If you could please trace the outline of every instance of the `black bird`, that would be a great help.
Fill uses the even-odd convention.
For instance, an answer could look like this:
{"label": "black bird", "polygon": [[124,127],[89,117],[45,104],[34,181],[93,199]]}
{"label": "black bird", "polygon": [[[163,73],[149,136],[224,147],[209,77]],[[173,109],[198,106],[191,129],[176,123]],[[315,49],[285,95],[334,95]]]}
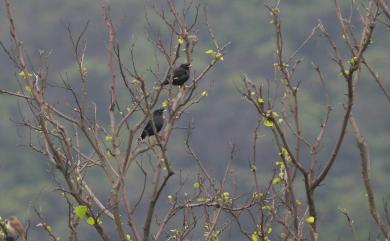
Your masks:
{"label": "black bird", "polygon": [[[163,118],[163,114],[164,108],[160,108],[162,109],[158,109],[153,112],[153,119],[157,133],[162,129],[164,122]],[[147,136],[151,136],[155,135],[152,122],[153,121],[149,120],[144,129],[141,135],[141,139],[143,139]]]}
{"label": "black bird", "polygon": [[[191,66],[192,65],[184,63],[186,64],[181,64],[179,67],[175,68],[173,72],[172,85],[177,85],[181,86],[189,79],[190,75],[190,68]],[[170,81],[171,77],[169,74],[167,78],[162,84],[163,85],[168,85]]]}

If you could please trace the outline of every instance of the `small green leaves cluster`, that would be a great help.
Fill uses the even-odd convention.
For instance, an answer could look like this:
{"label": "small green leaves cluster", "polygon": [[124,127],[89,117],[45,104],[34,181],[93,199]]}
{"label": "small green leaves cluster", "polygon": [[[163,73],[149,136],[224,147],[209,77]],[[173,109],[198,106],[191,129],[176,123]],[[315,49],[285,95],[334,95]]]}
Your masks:
{"label": "small green leaves cluster", "polygon": [[358,62],[358,58],[355,56],[351,58],[348,62],[350,65],[356,65]]}
{"label": "small green leaves cluster", "polygon": [[228,192],[223,192],[222,195],[223,201],[226,203],[231,203],[232,201],[232,199],[230,197],[230,193]]}
{"label": "small green leaves cluster", "polygon": [[264,237],[261,237],[260,233],[258,231],[254,231],[251,236],[252,241],[268,241],[270,240],[268,236],[268,235],[272,233],[272,227],[267,227],[265,231]]}
{"label": "small green leaves cluster", "polygon": [[209,225],[206,224],[204,227],[204,231],[205,230],[203,235],[205,238],[206,240],[208,237],[208,240],[213,241],[219,241],[219,236],[221,233],[221,231],[215,229],[211,231]]}
{"label": "small green leaves cluster", "polygon": [[279,161],[275,162],[275,163],[277,167],[277,170],[280,172],[273,178],[272,183],[274,185],[280,184],[281,182],[284,178],[285,174],[285,170],[286,168],[284,162]]}
{"label": "small green leaves cluster", "polygon": [[228,204],[232,203],[232,199],[229,192],[225,192],[221,193],[217,200],[219,200],[217,201],[221,204]]}
{"label": "small green leaves cluster", "polygon": [[209,55],[213,58],[213,63],[214,63],[218,60],[224,61],[222,60],[224,60],[223,53],[222,54],[219,50],[215,51],[211,49],[208,49],[208,50],[204,52]]}
{"label": "small green leaves cluster", "polygon": [[253,192],[252,195],[253,198],[256,199],[260,199],[264,197],[264,194],[263,193]]}
{"label": "small green leaves cluster", "polygon": [[259,241],[259,236],[257,231],[254,231],[251,236],[252,241]]}
{"label": "small green leaves cluster", "polygon": [[171,229],[170,232],[169,237],[168,235],[167,241],[172,240],[179,240],[180,238],[180,231],[177,229]]}
{"label": "small green leaves cluster", "polygon": [[18,77],[19,76],[23,78],[26,79],[33,76],[33,75],[26,70],[22,70],[22,71],[18,73]]}
{"label": "small green leaves cluster", "polygon": [[169,104],[169,100],[164,100],[162,103],[162,107],[167,108]]}
{"label": "small green leaves cluster", "polygon": [[343,70],[338,74],[341,76],[346,77],[344,78],[349,78],[350,72],[351,71],[345,69]]}
{"label": "small green leaves cluster", "polygon": [[[351,67],[352,68],[356,67],[356,65],[357,65],[359,61],[358,57],[354,56],[349,60],[347,62]],[[343,76],[345,78],[349,78],[351,74],[350,71],[351,70],[346,69],[342,69],[339,74],[339,76]]]}
{"label": "small green leaves cluster", "polygon": [[287,163],[290,163],[291,161],[291,156],[289,154],[288,150],[286,148],[282,147],[279,153],[279,154],[283,160],[284,159]]}
{"label": "small green leaves cluster", "polygon": [[[80,220],[84,218],[87,215],[88,211],[88,207],[84,205],[78,205],[73,208],[73,212]],[[98,224],[101,224],[103,222],[99,219],[95,220],[96,219],[91,216],[86,219],[86,223],[90,225],[94,225],[96,222],[96,220]]]}
{"label": "small green leaves cluster", "polygon": [[[187,35],[188,40],[189,40],[193,43],[197,42],[198,41],[198,37],[195,35],[188,35],[188,33],[185,33],[185,35]],[[178,43],[182,45],[186,43],[185,37],[184,39],[181,35],[178,35],[177,37]]]}
{"label": "small green leaves cluster", "polygon": [[282,118],[278,118],[279,116],[280,115],[276,112],[271,110],[267,110],[263,119],[263,125],[269,127],[274,127],[275,124],[274,123],[276,117],[279,124],[283,122],[283,120]]}
{"label": "small green leaves cluster", "polygon": [[281,63],[274,63],[274,67],[280,71],[285,69],[289,67],[289,65],[287,63],[283,62]]}

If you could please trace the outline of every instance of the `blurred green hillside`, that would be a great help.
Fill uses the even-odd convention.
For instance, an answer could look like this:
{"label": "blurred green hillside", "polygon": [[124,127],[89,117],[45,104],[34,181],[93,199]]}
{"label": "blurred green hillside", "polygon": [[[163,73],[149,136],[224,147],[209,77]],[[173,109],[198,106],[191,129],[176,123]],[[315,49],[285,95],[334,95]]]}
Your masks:
{"label": "blurred green hillside", "polygon": [[[250,156],[252,132],[256,125],[257,117],[252,107],[242,99],[236,89],[242,74],[248,75],[252,80],[274,80],[274,31],[269,14],[262,0],[204,0],[209,10],[209,18],[218,40],[222,43],[232,41],[225,58],[206,79],[214,83],[208,97],[184,116],[178,126],[186,126],[189,120],[195,122],[195,130],[192,137],[193,147],[214,175],[221,176],[229,155],[229,143],[237,144],[237,154],[233,169],[238,181],[244,185],[249,177],[248,160]],[[106,65],[106,33],[100,1],[88,0],[35,0],[31,1],[12,1],[18,30],[33,66],[40,49],[50,52],[49,61],[49,79],[59,82],[59,73],[68,73],[75,85],[77,81],[71,45],[65,28],[68,23],[75,32],[79,32],[89,19],[90,25],[87,31],[87,65],[90,91],[89,98],[95,101],[100,112],[99,119],[105,121],[107,117],[104,112],[109,104],[108,72]],[[63,201],[52,190],[55,177],[46,158],[35,153],[26,147],[28,132],[17,124],[23,109],[12,97],[0,95],[0,217],[16,214],[26,220],[33,217],[32,206],[40,206],[53,224],[53,229],[60,233],[67,227],[60,215],[66,212]],[[376,234],[371,226],[364,189],[360,174],[360,161],[353,137],[349,130],[342,149],[328,179],[317,192],[321,240],[352,240],[346,221],[337,208],[346,208],[355,220],[359,236],[363,241]],[[324,73],[331,96],[331,103],[334,109],[330,121],[329,131],[325,138],[320,155],[322,160],[328,157],[334,143],[334,134],[339,130],[341,120],[338,120],[344,98],[344,80],[339,76],[337,67],[331,59],[330,48],[321,36],[315,35],[311,42],[297,54],[303,60],[294,79],[302,81],[300,87],[300,100],[304,135],[312,141],[318,133],[320,121],[325,115],[325,98],[321,91],[319,80],[312,66],[312,62],[320,66]],[[389,185],[390,161],[390,105],[368,73],[364,72],[358,86],[354,114],[369,145],[372,162],[373,182],[378,195],[378,203],[390,197]],[[281,5],[282,27],[285,39],[286,56],[291,55],[309,35],[320,19],[331,34],[339,35],[333,1],[310,0],[289,0]],[[111,12],[124,53],[134,40],[136,44],[135,56],[138,68],[146,74],[148,67],[154,65],[154,58],[150,43],[146,40],[145,2],[138,0],[111,0]],[[366,58],[385,81],[385,87],[389,90],[390,36],[389,31],[379,26],[374,32],[374,45],[366,52]],[[175,168],[190,176],[196,165],[185,152],[183,143],[186,133],[177,129],[169,149]],[[258,154],[261,164],[258,170],[265,175],[272,169],[278,153],[274,148],[271,133],[264,127],[259,131],[263,134],[259,141]],[[199,41],[194,57],[193,70],[198,73],[207,62],[209,57],[203,52],[212,46],[202,17],[200,23]],[[4,52],[0,52],[0,88],[17,89],[14,76],[17,70],[7,58]],[[3,4],[0,8],[0,39],[10,46],[9,31]],[[58,102],[67,100],[68,96],[51,93]],[[100,180],[96,174],[96,186],[102,194],[107,188],[99,186]],[[124,91],[120,97],[124,103],[129,100]],[[348,1],[342,1],[345,7],[348,12]],[[137,181],[137,176],[130,176],[131,180]],[[201,88],[206,87],[210,83],[202,83]],[[162,33],[167,30],[157,29]],[[304,200],[303,192],[300,198]]]}

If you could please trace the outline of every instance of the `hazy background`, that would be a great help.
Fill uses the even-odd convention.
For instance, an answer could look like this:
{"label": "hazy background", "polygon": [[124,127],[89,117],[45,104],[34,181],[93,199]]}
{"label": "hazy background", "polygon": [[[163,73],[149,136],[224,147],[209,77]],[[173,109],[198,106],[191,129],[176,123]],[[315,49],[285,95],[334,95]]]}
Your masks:
{"label": "hazy background", "polygon": [[[251,133],[255,126],[257,118],[251,106],[242,99],[235,88],[240,82],[240,75],[246,74],[252,79],[274,81],[273,29],[270,16],[262,0],[209,0],[204,2],[208,5],[210,22],[220,43],[232,42],[227,51],[224,62],[219,63],[205,80],[214,84],[205,100],[185,114],[178,126],[184,127],[188,121],[193,120],[196,128],[192,139],[192,145],[213,175],[221,176],[228,160],[230,143],[237,144],[237,153],[233,167],[234,173],[244,187],[249,175],[248,160],[250,156]],[[49,80],[58,81],[58,73],[68,73],[75,84],[77,80],[71,45],[64,26],[68,23],[77,34],[87,21],[91,21],[87,33],[87,65],[90,91],[89,96],[98,106],[100,121],[108,119],[105,112],[109,99],[109,78],[105,60],[106,32],[100,1],[86,0],[45,0],[23,1],[13,0],[13,6],[18,32],[33,64],[37,64],[36,59],[39,48],[51,52],[49,59]],[[34,216],[31,211],[33,206],[41,207],[57,233],[61,234],[65,230],[63,202],[52,190],[53,175],[45,157],[36,154],[24,147],[26,131],[15,123],[20,119],[17,102],[11,97],[0,95],[0,216],[5,217],[14,213],[25,220]],[[353,137],[349,131],[330,175],[317,192],[321,240],[352,240],[344,218],[336,208],[346,208],[354,219],[361,239],[366,240],[370,234],[375,235],[370,228],[364,188],[360,176],[360,161]],[[311,61],[321,66],[331,93],[331,103],[335,110],[330,121],[330,131],[326,137],[322,149],[321,160],[327,158],[334,142],[333,134],[339,130],[341,122],[336,115],[342,108],[345,81],[338,75],[338,69],[331,60],[330,49],[322,37],[317,35],[299,54],[303,61],[294,80],[301,80],[300,97],[303,133],[312,141],[319,129],[319,121],[324,115],[324,97],[317,77],[311,66]],[[372,162],[373,180],[379,206],[390,194],[388,187],[390,166],[389,159],[390,123],[389,104],[373,80],[368,77],[364,71],[358,87],[354,112],[369,145]],[[335,17],[333,1],[319,1],[291,0],[281,6],[281,12],[287,55],[291,54],[306,38],[320,19],[332,34],[338,34],[338,25]],[[155,65],[150,43],[146,39],[145,2],[138,0],[111,0],[112,16],[125,57],[129,57],[127,50],[131,43],[136,41],[136,55],[137,67],[145,74],[148,67]],[[390,88],[388,79],[390,58],[390,32],[379,27],[374,34],[374,45],[366,52],[366,57],[384,79],[386,88]],[[194,178],[195,164],[184,151],[184,131],[176,130],[169,152],[176,170],[181,169],[188,178]],[[272,138],[266,128],[261,128],[262,136],[259,141],[259,172],[265,175],[272,169],[277,156]],[[198,72],[210,61],[204,51],[212,46],[201,17],[200,24],[199,43],[194,56],[193,71]],[[16,70],[10,63],[5,54],[0,52],[0,87],[15,90],[17,86],[14,78]],[[3,4],[0,4],[0,39],[10,46],[9,31]],[[52,90],[57,102],[67,101],[67,97]],[[99,177],[93,182],[103,194],[105,188],[99,186]],[[130,100],[124,91],[121,96],[122,103]],[[137,182],[137,175],[129,176],[130,181]],[[199,88],[205,88],[210,83],[205,83]],[[166,30],[157,28],[162,34]]]}

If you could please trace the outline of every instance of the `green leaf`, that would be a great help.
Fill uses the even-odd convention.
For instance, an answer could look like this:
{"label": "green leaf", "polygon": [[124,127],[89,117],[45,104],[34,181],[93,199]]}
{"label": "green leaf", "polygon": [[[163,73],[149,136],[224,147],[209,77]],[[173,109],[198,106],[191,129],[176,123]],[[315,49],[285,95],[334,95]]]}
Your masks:
{"label": "green leaf", "polygon": [[181,36],[177,36],[178,41],[180,44],[184,44],[185,42],[183,38]]}
{"label": "green leaf", "polygon": [[112,141],[113,137],[111,135],[107,135],[106,137],[105,135],[105,141],[109,141],[107,142]]}
{"label": "green leaf", "polygon": [[162,103],[162,107],[166,108],[167,106],[168,108],[169,101],[168,100],[164,100]]}
{"label": "green leaf", "polygon": [[310,217],[306,218],[306,222],[310,224],[314,223],[315,222],[315,218],[312,216],[308,216]]}
{"label": "green leaf", "polygon": [[341,76],[348,77],[350,73],[349,70],[344,70],[340,72],[339,75]]}
{"label": "green leaf", "polygon": [[201,186],[202,185],[198,182],[195,182],[193,185],[194,190],[195,189],[199,189]]}
{"label": "green leaf", "polygon": [[283,158],[284,158],[287,163],[291,162],[291,158],[286,148],[282,147],[281,150],[282,151],[278,154]]}
{"label": "green leaf", "polygon": [[25,90],[29,93],[33,92],[32,91],[32,87],[30,85],[26,85],[25,88]]}
{"label": "green leaf", "polygon": [[285,166],[283,162],[280,162],[278,161],[274,163],[276,164],[276,165],[280,171],[281,171],[285,170]]}
{"label": "green leaf", "polygon": [[267,205],[264,205],[262,208],[262,209],[267,210],[271,210],[271,206]]}
{"label": "green leaf", "polygon": [[273,177],[272,184],[275,185],[280,184],[281,180],[280,177],[275,177],[274,179]]}
{"label": "green leaf", "polygon": [[205,51],[206,54],[213,55],[215,56],[215,51],[211,49],[207,49],[209,50]]}
{"label": "green leaf", "polygon": [[253,232],[251,236],[252,240],[253,241],[259,241],[259,237],[257,231]]}
{"label": "green leaf", "polygon": [[259,193],[256,192],[252,193],[252,197],[255,198],[261,198],[265,195],[263,193]]}
{"label": "green leaf", "polygon": [[257,102],[261,104],[264,103],[264,99],[259,97],[258,99],[257,97]]}
{"label": "green leaf", "polygon": [[25,79],[29,77],[30,77],[34,76],[26,70],[22,70],[22,71],[18,73],[18,77],[19,76]]}
{"label": "green leaf", "polygon": [[88,210],[87,206],[83,205],[79,205],[73,208],[75,209],[73,210],[75,215],[80,219],[82,219],[86,214]]}
{"label": "green leaf", "polygon": [[106,152],[106,156],[109,157],[113,157],[113,156],[110,150],[107,150]]}
{"label": "green leaf", "polygon": [[263,125],[269,127],[273,127],[274,125],[273,121],[268,118],[264,118],[263,123]]}
{"label": "green leaf", "polygon": [[217,52],[215,55],[216,60],[217,59],[221,59],[219,60],[224,61],[223,54],[221,52]]}
{"label": "green leaf", "polygon": [[95,219],[93,217],[89,217],[86,222],[88,223],[86,224],[93,225],[95,224]]}
{"label": "green leaf", "polygon": [[224,202],[231,202],[230,195],[230,193],[228,192],[223,192],[222,197]]}

